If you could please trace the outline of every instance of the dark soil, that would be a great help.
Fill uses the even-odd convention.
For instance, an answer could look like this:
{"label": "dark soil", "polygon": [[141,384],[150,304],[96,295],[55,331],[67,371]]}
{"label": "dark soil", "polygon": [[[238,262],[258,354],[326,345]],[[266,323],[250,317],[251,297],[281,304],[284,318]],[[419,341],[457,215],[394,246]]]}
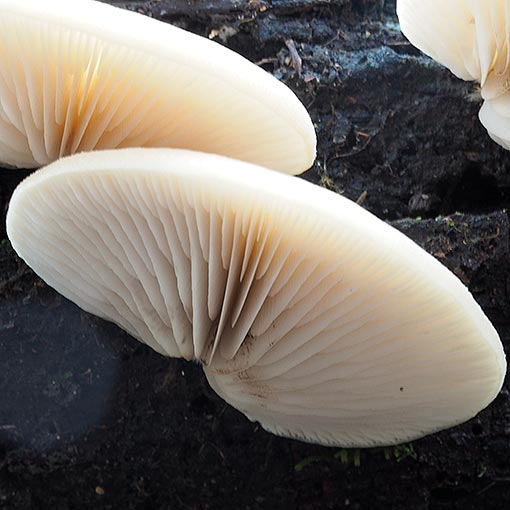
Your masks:
{"label": "dark soil", "polygon": [[[4,217],[11,192],[27,171],[1,170],[0,179],[0,509],[338,509],[505,509],[510,507],[510,398],[507,385],[493,404],[468,423],[406,445],[386,449],[344,450],[315,446],[272,436],[223,402],[210,390],[199,366],[159,356],[112,325],[83,312],[50,289],[17,258],[5,237]],[[294,89],[311,112],[319,139],[317,163],[304,177],[361,202],[366,208],[395,225],[453,270],[469,287],[498,330],[508,352],[510,348],[509,251],[510,154],[492,143],[477,120],[476,86],[460,81],[409,45],[398,31],[394,2],[379,0],[250,0],[153,0],[136,2],[112,2],[179,25],[205,36],[219,34],[217,39],[263,66]],[[289,46],[294,46],[302,62],[290,58]]]}

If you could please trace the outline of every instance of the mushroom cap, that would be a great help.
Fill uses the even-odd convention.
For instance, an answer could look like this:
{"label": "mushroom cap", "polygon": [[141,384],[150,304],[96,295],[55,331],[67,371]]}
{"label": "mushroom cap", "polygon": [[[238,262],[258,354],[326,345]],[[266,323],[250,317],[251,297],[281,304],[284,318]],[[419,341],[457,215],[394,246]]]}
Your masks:
{"label": "mushroom cap", "polygon": [[453,274],[411,240],[344,197],[296,178],[216,155],[169,149],[127,149],[79,154],[58,161],[28,177],[14,192],[7,216],[7,231],[15,251],[50,285],[87,311],[112,321],[162,354],[201,361],[210,384],[226,401],[276,434],[324,444],[350,446],[386,445],[413,439],[466,420],[486,406],[498,394],[507,368],[499,336],[466,288]]}
{"label": "mushroom cap", "polygon": [[397,12],[402,31],[413,45],[448,68],[457,76],[465,80],[475,80],[481,84],[481,95],[485,99],[479,114],[479,118],[493,140],[510,151],[510,3],[500,0],[426,0],[397,0]]}
{"label": "mushroom cap", "polygon": [[479,118],[484,127],[487,129],[489,135],[494,141],[507,150],[510,150],[510,91],[492,99],[486,99],[483,103],[479,113]]}
{"label": "mushroom cap", "polygon": [[508,45],[510,30],[510,10],[507,2],[499,0],[397,0],[397,13],[402,31],[412,44],[434,59],[450,69],[456,76],[465,80],[477,80],[482,86],[482,95],[487,98],[496,97],[510,88],[510,49]]}
{"label": "mushroom cap", "polygon": [[174,147],[221,154],[291,173],[298,173],[310,167],[315,157],[316,137],[310,117],[294,93],[271,75],[239,55],[216,43],[154,19],[92,0],[0,0],[0,161],[10,166],[32,168],[47,164],[63,156],[84,151],[130,147]]}
{"label": "mushroom cap", "polygon": [[458,77],[465,80],[480,80],[482,73],[476,40],[475,26],[472,22],[472,13],[469,0],[450,0],[446,2],[442,0],[397,0],[397,14],[402,31],[412,44],[429,56],[448,68]]}

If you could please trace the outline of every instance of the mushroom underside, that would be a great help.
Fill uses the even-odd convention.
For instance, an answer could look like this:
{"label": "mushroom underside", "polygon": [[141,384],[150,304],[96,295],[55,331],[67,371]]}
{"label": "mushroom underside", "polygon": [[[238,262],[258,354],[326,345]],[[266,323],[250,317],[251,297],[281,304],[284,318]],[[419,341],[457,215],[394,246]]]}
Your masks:
{"label": "mushroom underside", "polygon": [[291,177],[223,157],[177,150],[153,149],[130,149],[77,155],[55,163],[27,178],[13,194],[8,216],[8,233],[15,250],[47,283],[86,310],[114,322],[161,354],[201,361],[211,386],[229,403],[277,434],[329,445],[364,446],[391,444],[418,437],[469,419],[490,402],[499,391],[505,372],[504,354],[496,332],[461,281],[408,238],[341,196]]}
{"label": "mushroom underside", "polygon": [[239,55],[213,42],[162,22],[131,12],[90,0],[50,0],[42,4],[38,1],[0,0],[0,162],[17,167],[34,168],[47,164],[63,156],[85,151],[131,147],[174,147],[221,154],[255,163],[289,173],[299,173],[310,167],[315,157],[315,132],[308,113],[293,93],[270,75]]}

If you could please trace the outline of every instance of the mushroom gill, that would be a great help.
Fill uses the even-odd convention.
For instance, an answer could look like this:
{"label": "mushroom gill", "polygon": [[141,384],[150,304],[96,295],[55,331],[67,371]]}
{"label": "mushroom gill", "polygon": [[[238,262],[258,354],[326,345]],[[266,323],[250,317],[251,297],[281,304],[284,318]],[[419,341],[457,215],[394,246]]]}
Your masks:
{"label": "mushroom gill", "polygon": [[299,173],[310,167],[315,157],[315,132],[308,113],[292,91],[269,74],[239,55],[216,43],[154,19],[92,0],[0,0],[0,161],[10,166],[32,168],[47,164],[63,156],[84,151],[130,147],[174,147],[221,154],[289,173]]}
{"label": "mushroom gill", "polygon": [[480,115],[480,120],[492,138],[499,144],[508,149],[510,145],[510,130],[501,128],[510,114],[507,106],[510,102],[510,50],[509,46],[510,26],[510,3],[506,0],[426,0],[397,0],[397,13],[402,31],[412,44],[437,61],[448,68],[458,77],[465,80],[478,82],[481,87],[481,94],[484,101]]}
{"label": "mushroom gill", "polygon": [[180,150],[160,149],[126,149],[78,154],[58,161],[28,177],[14,192],[8,213],[7,230],[14,249],[46,282],[87,311],[114,322],[161,354],[202,362],[208,381],[221,397],[267,429],[281,435],[329,445],[358,446],[386,445],[410,440],[469,419],[490,403],[500,390],[507,366],[498,335],[461,281],[408,238],[347,199],[299,179],[220,156]]}

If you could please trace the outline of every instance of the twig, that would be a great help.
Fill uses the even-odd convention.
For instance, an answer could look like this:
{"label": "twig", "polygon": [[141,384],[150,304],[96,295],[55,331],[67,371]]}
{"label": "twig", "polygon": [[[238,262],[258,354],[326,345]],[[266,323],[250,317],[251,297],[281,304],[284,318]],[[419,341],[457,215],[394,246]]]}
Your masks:
{"label": "twig", "polygon": [[356,204],[360,206],[362,206],[364,203],[367,197],[367,192],[365,189],[359,196],[357,200],[356,199]]}
{"label": "twig", "polygon": [[287,39],[285,42],[290,54],[293,67],[296,71],[299,77],[301,77],[302,71],[302,60],[296,48],[294,41],[291,39]]}
{"label": "twig", "polygon": [[275,57],[266,57],[268,58],[264,58],[254,63],[258,66],[259,66],[270,63],[274,63],[278,61],[279,60]]}

